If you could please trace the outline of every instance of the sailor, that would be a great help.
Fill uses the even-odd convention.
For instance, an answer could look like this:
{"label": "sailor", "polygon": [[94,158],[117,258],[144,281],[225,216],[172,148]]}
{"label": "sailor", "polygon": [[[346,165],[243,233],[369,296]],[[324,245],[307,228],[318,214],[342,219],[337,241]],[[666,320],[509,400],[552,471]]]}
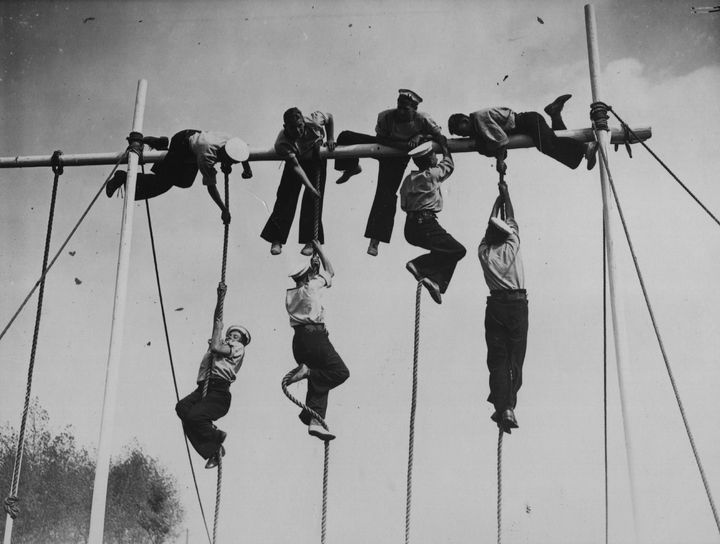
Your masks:
{"label": "sailor", "polygon": [[320,145],[326,145],[331,152],[335,146],[332,114],[316,111],[306,118],[298,108],[294,107],[285,111],[283,115],[283,129],[279,132],[275,144],[275,150],[285,162],[273,210],[261,234],[262,238],[271,244],[270,251],[272,255],[279,255],[287,240],[294,217],[300,192],[304,183],[305,189],[302,200],[299,224],[299,243],[304,245],[300,253],[308,256],[313,253],[312,241],[314,236],[316,198],[320,198],[317,237],[320,243],[324,243],[324,233],[322,223],[322,208],[327,166],[327,161],[319,156]]}
{"label": "sailor", "polygon": [[468,137],[475,139],[478,152],[486,156],[496,158],[496,170],[503,175],[506,171],[507,144],[511,135],[520,134],[529,136],[537,149],[572,169],[577,168],[584,157],[587,162],[587,169],[591,170],[596,165],[597,142],[585,143],[571,138],[555,136],[554,130],[566,130],[561,114],[565,103],[572,95],[566,94],[560,96],[543,109],[551,119],[552,127],[548,126],[543,116],[534,111],[518,113],[506,107],[491,107],[482,109],[469,114],[456,113],[451,115],[448,121],[448,129],[451,134]]}
{"label": "sailor", "polygon": [[401,207],[407,213],[404,232],[406,240],[413,245],[429,250],[430,252],[417,257],[406,264],[406,268],[429,292],[434,301],[439,304],[442,302],[442,295],[447,289],[457,264],[466,254],[466,248],[452,237],[437,221],[437,215],[443,208],[441,185],[453,173],[454,163],[446,142],[441,143],[443,158],[439,163],[431,141],[427,141],[409,152],[418,169],[411,172],[404,180],[400,189]]}
{"label": "sailor", "polygon": [[[163,159],[153,165],[151,174],[138,173],[134,200],[142,200],[155,197],[166,192],[172,187],[188,188],[192,185],[199,171],[210,196],[220,209],[223,222],[229,224],[232,216],[218,193],[215,165],[219,163],[228,167],[241,161],[243,168],[242,179],[249,179],[253,176],[249,161],[249,148],[242,139],[222,133],[187,129],[176,133],[168,143],[168,137],[145,136],[142,141],[154,150],[169,150]],[[109,198],[116,192],[118,188],[125,185],[127,173],[118,169],[106,187],[106,193]]]}
{"label": "sailor", "polygon": [[[428,114],[417,110],[418,106],[423,100],[419,94],[409,89],[399,89],[396,108],[381,111],[378,115],[374,136],[348,131],[340,132],[337,141],[338,145],[366,144],[371,143],[380,144],[406,151],[413,149],[424,141],[433,140],[439,143],[445,141],[440,128]],[[368,219],[364,236],[370,240],[366,253],[377,257],[379,242],[390,243],[397,204],[397,193],[409,160],[408,155],[398,157],[380,157],[376,191]],[[335,159],[335,169],[344,172],[336,182],[342,184],[362,171],[357,158],[353,159]]]}
{"label": "sailor", "polygon": [[[528,322],[528,304],[524,281],[524,273],[520,247],[519,231],[506,182],[502,181],[498,184],[500,194],[494,203],[486,231],[478,249],[478,253],[485,280],[490,292],[486,305],[485,326],[490,393],[487,400],[496,408],[490,418],[505,432],[509,434],[518,425],[514,411],[517,403],[517,394],[522,384],[522,371],[527,342]],[[505,220],[498,216],[504,210]]]}

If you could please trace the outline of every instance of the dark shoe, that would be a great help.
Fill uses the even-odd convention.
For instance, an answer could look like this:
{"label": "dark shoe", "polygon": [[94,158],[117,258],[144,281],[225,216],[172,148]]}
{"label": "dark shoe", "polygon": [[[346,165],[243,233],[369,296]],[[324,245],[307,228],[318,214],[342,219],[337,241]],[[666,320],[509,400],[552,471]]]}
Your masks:
{"label": "dark shoe", "polygon": [[406,265],[406,269],[413,275],[416,280],[416,281],[420,282],[422,279],[422,277],[417,269],[415,265],[412,261],[409,261]]}
{"label": "dark shoe", "polygon": [[324,428],[317,419],[313,418],[308,426],[308,433],[324,441],[328,441],[332,440],[337,437],[329,431]]}
{"label": "dark shoe", "polygon": [[518,424],[516,419],[514,413],[513,409],[509,408],[502,412],[501,420],[501,424],[504,431],[510,434],[509,428],[510,429],[518,428]]}
{"label": "dark shoe", "polygon": [[160,137],[145,136],[143,139],[143,143],[147,145],[152,149],[159,150],[167,150],[169,146],[169,141],[168,137]]}
{"label": "dark shoe", "polygon": [[562,112],[565,102],[571,98],[572,94],[563,94],[555,99],[555,100],[546,106],[545,105],[544,111],[548,116],[552,117],[558,115]]}
{"label": "dark shoe", "polygon": [[108,197],[112,197],[117,190],[126,183],[127,173],[122,170],[117,170],[114,174],[112,178],[108,181],[105,188],[106,194]]}
{"label": "dark shoe", "polygon": [[336,180],[336,184],[342,184],[346,182],[353,176],[358,174],[362,172],[362,168],[359,166],[356,168],[348,170],[344,170],[341,176]]}
{"label": "dark shoe", "polygon": [[214,468],[218,465],[220,461],[220,457],[224,457],[225,453],[225,448],[221,445],[218,451],[209,458],[208,459],[205,465],[205,469],[210,469]]}
{"label": "dark shoe", "polygon": [[281,254],[282,250],[282,244],[278,242],[271,243],[271,247],[270,251],[271,255],[277,255]]}
{"label": "dark shoe", "polygon": [[433,300],[438,304],[442,304],[442,297],[439,286],[435,282],[428,278],[422,278],[420,281],[430,294]]}
{"label": "dark shoe", "polygon": [[306,256],[310,256],[312,255],[314,251],[314,246],[310,243],[306,243],[303,247],[300,252],[302,255]]}
{"label": "dark shoe", "polygon": [[598,142],[591,142],[586,144],[585,156],[587,163],[587,170],[592,170],[597,162]]}
{"label": "dark shoe", "polygon": [[375,239],[371,239],[369,244],[368,246],[367,253],[372,256],[377,256],[378,252],[379,240]]}

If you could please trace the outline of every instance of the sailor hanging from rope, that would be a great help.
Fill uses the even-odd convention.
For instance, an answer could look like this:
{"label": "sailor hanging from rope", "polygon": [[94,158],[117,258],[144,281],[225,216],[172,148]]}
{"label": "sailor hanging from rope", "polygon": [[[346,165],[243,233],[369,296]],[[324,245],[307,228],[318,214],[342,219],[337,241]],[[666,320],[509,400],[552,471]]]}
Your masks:
{"label": "sailor hanging from rope", "polygon": [[[286,384],[294,383],[304,379],[308,380],[306,399],[305,405],[325,420],[329,391],[345,382],[349,377],[349,370],[331,343],[324,323],[325,317],[321,297],[324,290],[331,287],[334,270],[317,239],[312,241],[316,254],[311,259],[302,261],[289,275],[295,282],[295,287],[287,290],[286,297],[286,307],[294,334],[292,346],[293,354],[298,366],[294,374],[287,379]],[[334,439],[336,437],[307,411],[303,410],[299,415],[300,420],[308,427],[308,433],[325,441]]]}
{"label": "sailor hanging from rope", "polygon": [[487,364],[489,371],[490,394],[487,400],[494,405],[495,410],[491,417],[504,432],[509,433],[518,426],[514,411],[517,401],[517,394],[522,384],[522,369],[526,350],[528,326],[528,305],[524,281],[524,273],[520,247],[519,231],[507,185],[501,177],[499,188],[500,194],[494,203],[485,235],[477,249],[485,280],[490,290],[490,295],[487,299],[485,319],[485,334],[487,346]]}
{"label": "sailor hanging from rope", "polygon": [[411,244],[431,251],[408,262],[405,267],[429,292],[434,301],[439,304],[442,302],[442,295],[447,289],[457,264],[466,254],[466,248],[444,230],[437,220],[437,213],[442,212],[443,203],[441,185],[453,172],[454,164],[452,157],[445,141],[441,144],[443,159],[439,162],[432,148],[432,141],[427,141],[409,152],[419,170],[412,171],[404,180],[400,189],[401,207],[407,214],[404,232],[406,240]]}
{"label": "sailor hanging from rope", "polygon": [[[252,171],[248,161],[249,151],[247,144],[241,139],[222,133],[187,129],[176,133],[168,143],[168,138],[147,136],[143,138],[143,143],[156,150],[168,150],[167,154],[151,168],[152,174],[138,173],[135,195],[135,200],[142,200],[155,197],[166,192],[173,186],[187,188],[192,185],[199,171],[210,196],[220,209],[222,221],[227,224],[231,219],[231,215],[222,200],[217,189],[216,171],[215,167],[217,163],[229,165],[241,162],[243,166],[242,179],[252,178]],[[127,175],[125,171],[118,170],[106,185],[106,196],[111,197],[120,187],[125,185]]]}
{"label": "sailor hanging from rope", "polygon": [[[227,414],[231,403],[230,385],[235,381],[245,355],[245,348],[251,341],[250,333],[245,327],[238,325],[230,325],[222,339],[223,322],[220,313],[226,290],[225,284],[220,282],[217,289],[218,295],[211,338],[208,342],[209,346],[200,363],[197,380],[198,387],[191,393],[179,401],[176,406],[176,413],[182,421],[185,433],[196,451],[207,461],[206,468],[213,468],[218,465],[219,457],[225,454],[223,443],[228,433],[217,428],[213,422]],[[203,396],[206,380],[208,380],[207,391]]]}
{"label": "sailor hanging from rope", "polygon": [[[417,93],[409,89],[399,89],[396,108],[382,111],[378,114],[375,136],[348,131],[341,132],[338,138],[338,145],[343,145],[377,143],[405,151],[411,150],[424,141],[431,139],[439,143],[445,140],[440,128],[428,114],[417,110],[418,106],[423,100]],[[397,193],[409,160],[407,156],[378,158],[379,166],[376,190],[365,231],[365,237],[370,239],[367,251],[370,256],[377,256],[379,243],[389,243],[392,235],[397,202]],[[335,169],[343,172],[336,183],[343,183],[362,171],[358,159],[335,159]]]}
{"label": "sailor hanging from rope", "polygon": [[[322,207],[327,167],[327,161],[320,158],[318,152],[326,136],[326,148],[332,152],[335,148],[333,114],[316,111],[306,118],[298,108],[294,107],[285,111],[283,115],[283,128],[278,135],[274,146],[275,150],[285,162],[273,210],[261,234],[262,238],[271,244],[270,254],[275,255],[281,254],[282,246],[286,243],[296,210],[299,193],[304,183],[305,189],[302,200],[299,224],[299,243],[304,245],[301,251],[303,255],[309,256],[313,254],[314,209],[316,196],[320,197],[320,211],[318,239],[320,243],[324,243],[324,234],[322,224]],[[319,179],[319,190],[315,189],[315,179]]]}
{"label": "sailor hanging from rope", "polygon": [[577,168],[584,157],[587,162],[587,170],[592,169],[596,163],[597,142],[586,143],[570,138],[556,136],[554,130],[566,130],[561,114],[565,103],[572,95],[566,94],[560,96],[543,109],[551,119],[552,128],[548,126],[543,116],[534,111],[518,113],[506,107],[492,107],[479,110],[467,115],[460,113],[452,114],[448,121],[448,129],[451,134],[468,137],[475,139],[478,152],[483,155],[496,158],[496,168],[498,172],[504,174],[506,170],[506,164],[508,136],[520,134],[529,136],[537,149],[572,169]]}

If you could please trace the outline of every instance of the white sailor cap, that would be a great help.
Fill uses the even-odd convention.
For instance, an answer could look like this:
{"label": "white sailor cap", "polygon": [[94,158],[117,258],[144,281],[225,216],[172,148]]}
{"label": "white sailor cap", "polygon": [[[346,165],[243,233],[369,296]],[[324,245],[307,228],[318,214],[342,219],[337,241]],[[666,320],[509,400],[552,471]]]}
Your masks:
{"label": "white sailor cap", "polygon": [[226,141],[224,148],[226,153],[231,160],[238,162],[246,161],[249,157],[249,147],[241,138],[233,137]]}
{"label": "white sailor cap", "polygon": [[491,217],[488,224],[492,225],[500,231],[508,235],[513,234],[513,230],[508,223],[498,217]]}

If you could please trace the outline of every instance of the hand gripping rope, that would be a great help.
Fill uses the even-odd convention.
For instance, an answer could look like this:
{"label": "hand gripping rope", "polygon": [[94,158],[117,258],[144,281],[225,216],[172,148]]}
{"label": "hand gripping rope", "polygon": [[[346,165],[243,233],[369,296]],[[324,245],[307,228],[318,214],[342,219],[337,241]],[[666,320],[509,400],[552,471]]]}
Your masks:
{"label": "hand gripping rope", "polygon": [[59,178],[63,171],[63,167],[61,159],[62,151],[55,151],[52,156],[52,170],[54,174],[46,238],[42,266],[35,323],[28,372],[24,404],[13,470],[10,493],[4,502],[4,508],[8,516],[14,520],[19,514],[19,504],[18,490],[24,446],[25,432],[29,407],[33,375],[43,304],[45,281],[54,216]]}
{"label": "hand gripping rope", "polygon": [[[326,540],[327,514],[327,498],[328,484],[329,462],[329,452],[330,444],[328,440],[324,440],[324,454],[323,473],[322,496],[321,533],[321,544],[325,544]],[[283,392],[288,399],[303,410],[310,414],[313,418],[317,420],[325,430],[329,430],[328,426],[322,417],[293,396],[288,390],[288,380],[297,372],[297,368],[290,370],[282,379],[281,384]],[[322,193],[320,185],[320,177],[322,174],[322,167],[316,168],[313,184],[320,196],[315,195],[314,208],[314,227],[313,238],[317,243],[319,234],[320,214]],[[320,161],[317,148],[315,151],[317,160]]]}

